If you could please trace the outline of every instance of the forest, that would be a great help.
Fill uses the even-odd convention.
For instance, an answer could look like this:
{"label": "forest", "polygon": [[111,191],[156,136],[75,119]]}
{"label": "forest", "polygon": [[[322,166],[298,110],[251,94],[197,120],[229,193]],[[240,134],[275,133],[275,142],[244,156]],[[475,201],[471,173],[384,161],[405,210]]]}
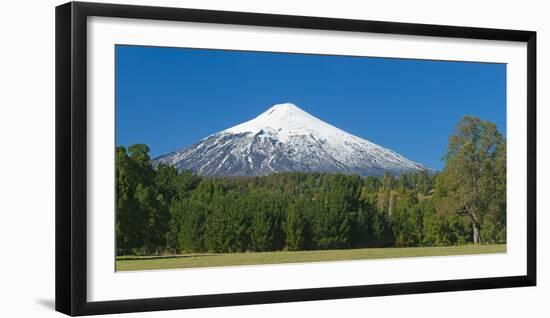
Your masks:
{"label": "forest", "polygon": [[215,253],[344,249],[352,248],[442,246],[506,242],[506,142],[493,123],[469,115],[459,121],[449,139],[447,151],[442,158],[445,164],[442,171],[431,173],[423,171],[396,176],[388,174],[381,177],[320,173],[278,173],[257,177],[202,177],[190,171],[179,172],[171,166],[153,164],[147,144],[138,144],[116,147],[116,241],[117,255],[139,255],[216,252]]}

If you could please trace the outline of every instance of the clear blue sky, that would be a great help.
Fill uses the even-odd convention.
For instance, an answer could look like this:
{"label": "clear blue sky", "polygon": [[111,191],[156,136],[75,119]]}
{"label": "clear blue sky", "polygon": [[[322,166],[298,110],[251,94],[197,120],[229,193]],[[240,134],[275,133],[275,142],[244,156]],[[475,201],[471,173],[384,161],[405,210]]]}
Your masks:
{"label": "clear blue sky", "polygon": [[506,111],[506,65],[498,64],[336,56],[151,47],[128,46],[116,46],[116,145],[144,143],[150,146],[152,158],[190,145],[211,134],[253,118],[276,103],[291,102],[320,119],[358,136],[398,152],[408,158],[438,170],[443,167],[442,157],[446,149],[448,138],[458,120],[465,115],[474,115],[497,124],[499,131],[505,135]]}

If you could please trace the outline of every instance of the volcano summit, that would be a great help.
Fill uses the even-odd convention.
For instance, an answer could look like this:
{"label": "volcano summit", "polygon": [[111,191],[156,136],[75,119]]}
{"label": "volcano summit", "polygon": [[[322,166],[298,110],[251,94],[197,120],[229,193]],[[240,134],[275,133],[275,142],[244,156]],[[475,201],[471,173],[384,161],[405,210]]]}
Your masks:
{"label": "volcano summit", "polygon": [[190,170],[204,176],[261,176],[277,172],[322,172],[380,176],[387,172],[397,175],[408,172],[413,172],[430,169],[408,159],[393,151],[346,132],[311,115],[292,103],[276,104],[251,120],[211,135],[188,147],[156,158],[155,164],[163,163],[174,166],[179,170]]}

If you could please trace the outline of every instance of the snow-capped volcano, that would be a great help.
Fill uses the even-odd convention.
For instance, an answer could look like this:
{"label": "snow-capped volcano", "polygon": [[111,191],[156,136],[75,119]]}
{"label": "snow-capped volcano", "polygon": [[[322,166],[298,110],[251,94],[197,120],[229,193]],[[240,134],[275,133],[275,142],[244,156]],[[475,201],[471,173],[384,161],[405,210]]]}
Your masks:
{"label": "snow-capped volcano", "polygon": [[258,176],[278,172],[323,172],[379,176],[387,172],[397,175],[403,173],[430,169],[407,159],[393,151],[348,133],[313,116],[293,104],[285,103],[275,105],[253,119],[209,136],[197,143],[181,150],[164,155],[155,160],[155,164],[163,163],[175,166],[179,170],[191,170],[201,175],[210,176]]}

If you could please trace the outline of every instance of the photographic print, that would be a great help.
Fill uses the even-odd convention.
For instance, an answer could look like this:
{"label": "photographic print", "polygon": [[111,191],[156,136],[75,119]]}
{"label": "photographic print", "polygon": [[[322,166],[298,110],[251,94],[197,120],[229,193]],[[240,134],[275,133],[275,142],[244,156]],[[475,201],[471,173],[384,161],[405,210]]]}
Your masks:
{"label": "photographic print", "polygon": [[486,254],[506,252],[506,64],[393,58],[123,45],[115,45],[116,177],[116,271],[129,271],[291,263],[298,263],[460,255]]}
{"label": "photographic print", "polygon": [[55,203],[56,310],[71,315],[88,315],[443,292],[530,286],[536,286],[536,31],[399,22],[99,3],[70,2],[56,7],[55,127],[56,134]]}

